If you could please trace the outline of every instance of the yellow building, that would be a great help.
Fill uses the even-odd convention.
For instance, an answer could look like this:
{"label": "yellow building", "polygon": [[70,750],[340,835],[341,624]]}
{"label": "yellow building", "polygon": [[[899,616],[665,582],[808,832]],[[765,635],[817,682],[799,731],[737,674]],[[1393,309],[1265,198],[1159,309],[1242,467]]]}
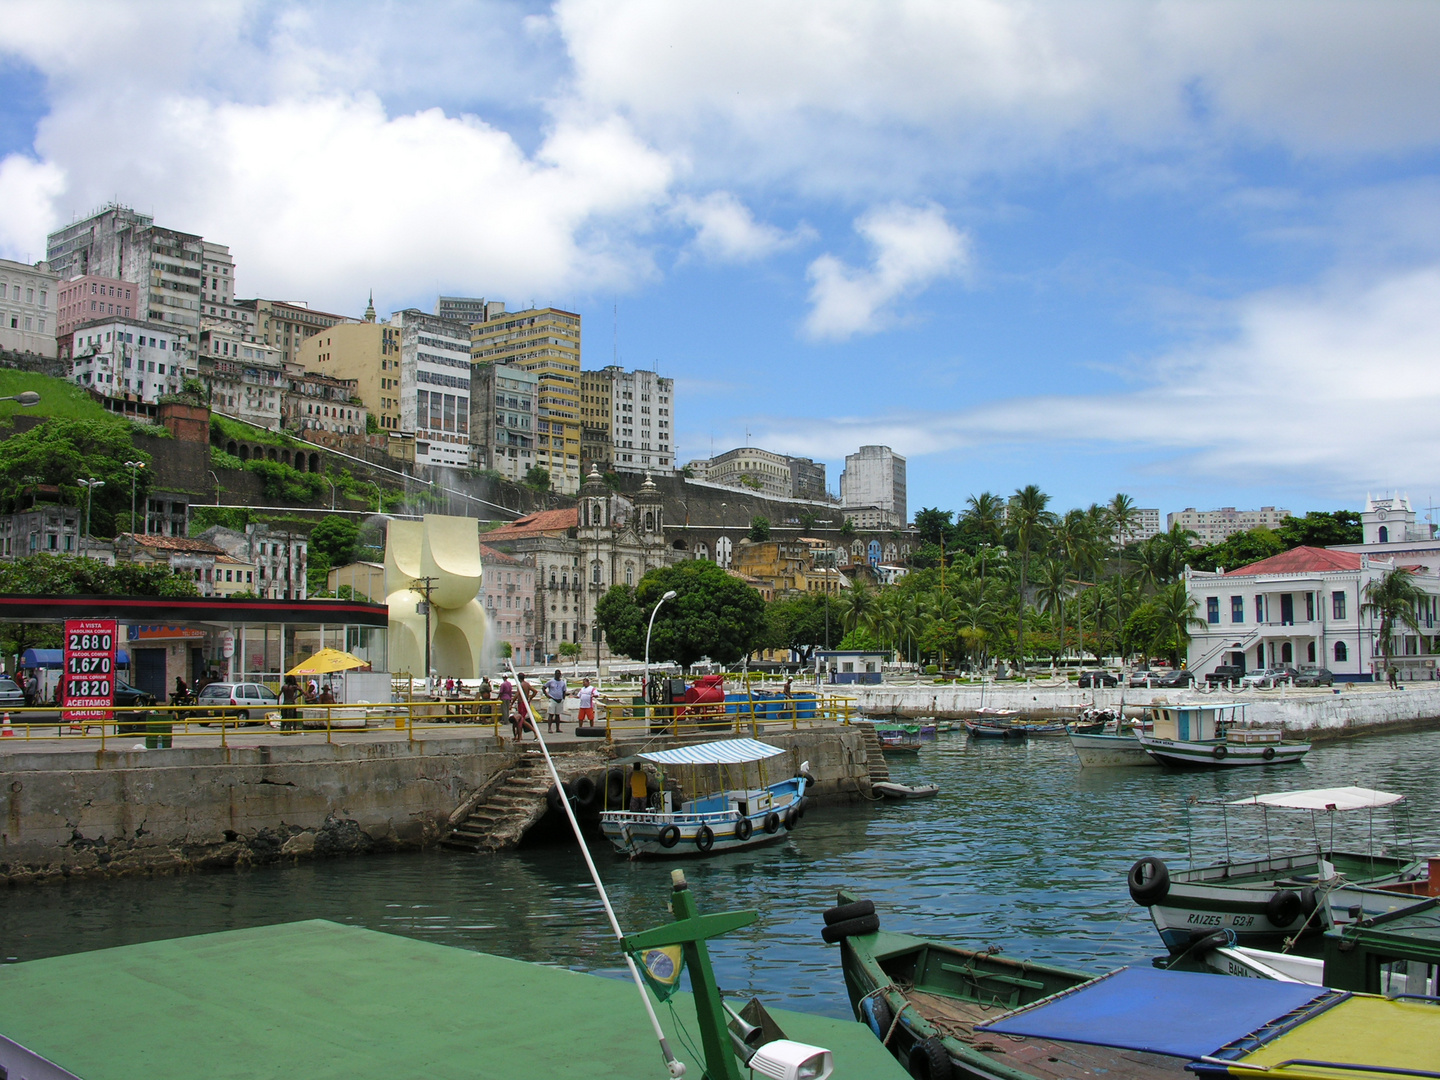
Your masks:
{"label": "yellow building", "polygon": [[384,432],[401,432],[401,395],[400,330],[387,324],[368,322],[342,323],[327,328],[305,339],[299,347],[298,362],[305,370],[338,379],[356,380],[356,393]]}
{"label": "yellow building", "polygon": [[253,326],[250,331],[260,341],[279,348],[284,362],[293,362],[300,356],[302,344],[310,337],[326,329],[348,321],[345,316],[312,309],[302,304],[262,299],[236,301],[236,306],[253,314]]}
{"label": "yellow building", "polygon": [[553,489],[565,494],[577,494],[581,481],[581,315],[551,308],[497,314],[485,322],[473,325],[471,355],[474,362],[512,365],[539,375],[538,428],[536,435],[536,465],[549,471]]}
{"label": "yellow building", "polygon": [[613,369],[607,368],[599,371],[582,371],[581,376],[581,399],[580,404],[582,439],[582,463],[587,470],[592,465],[602,471],[609,471],[614,461],[611,422],[614,384]]}
{"label": "yellow building", "polygon": [[840,588],[848,584],[834,567],[817,566],[815,542],[801,538],[793,541],[768,541],[757,543],[744,540],[735,548],[733,570],[751,583],[762,582],[758,586],[767,600],[790,593],[821,592],[838,593]]}

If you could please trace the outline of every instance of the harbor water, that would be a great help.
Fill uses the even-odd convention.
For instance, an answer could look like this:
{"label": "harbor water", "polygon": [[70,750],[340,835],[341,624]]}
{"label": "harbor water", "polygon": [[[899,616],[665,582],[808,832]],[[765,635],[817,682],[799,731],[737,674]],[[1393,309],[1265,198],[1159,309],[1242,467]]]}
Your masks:
{"label": "harbor water", "polygon": [[[941,783],[941,795],[925,802],[813,807],[797,830],[777,845],[704,860],[631,863],[614,856],[597,836],[591,845],[623,927],[631,932],[665,922],[670,870],[682,865],[703,911],[758,908],[758,924],[710,943],[721,985],[728,994],[760,994],[771,1004],[837,1016],[850,1015],[835,949],[820,942],[821,914],[842,886],[874,900],[884,928],[918,933],[977,948],[1000,946],[1006,954],[1097,971],[1148,960],[1163,950],[1145,912],[1129,901],[1124,876],[1135,858],[1153,853],[1178,866],[1235,857],[1265,854],[1267,842],[1275,851],[1331,841],[1328,816],[1218,807],[1217,803],[1262,791],[1356,785],[1404,794],[1401,837],[1423,854],[1440,853],[1440,730],[1371,737],[1317,746],[1299,767],[1187,773],[1145,769],[1081,770],[1064,736],[1018,743],[971,741],[962,733],[941,734],[915,757],[891,759],[892,779]],[[574,846],[542,846],[498,857],[443,852],[326,860],[187,876],[96,880],[9,889],[0,908],[0,958],[12,962],[149,940],[317,917],[525,960],[619,975],[619,956]],[[1396,838],[1390,810],[1347,815],[1336,824],[1336,846],[1389,851]],[[446,987],[436,986],[433,1001],[410,1003],[418,1008],[448,1002]]]}

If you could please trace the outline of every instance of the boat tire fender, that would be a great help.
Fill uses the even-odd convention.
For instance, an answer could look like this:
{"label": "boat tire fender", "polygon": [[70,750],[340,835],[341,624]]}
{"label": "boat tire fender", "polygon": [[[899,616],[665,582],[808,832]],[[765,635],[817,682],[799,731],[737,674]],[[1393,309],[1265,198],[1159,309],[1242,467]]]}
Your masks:
{"label": "boat tire fender", "polygon": [[681,834],[679,827],[672,823],[663,826],[658,835],[658,841],[662,848],[671,849],[680,841]]}
{"label": "boat tire fender", "polygon": [[1289,926],[1302,914],[1303,902],[1299,893],[1291,890],[1281,890],[1272,895],[1265,905],[1266,918],[1277,928]]}
{"label": "boat tire fender", "polygon": [[765,818],[763,822],[763,827],[766,833],[771,834],[778,832],[781,826],[781,820],[779,815],[772,811]]}
{"label": "boat tire fender", "polygon": [[783,818],[783,824],[786,831],[793,830],[798,821],[799,816],[795,807],[791,806],[786,811]]}
{"label": "boat tire fender", "polygon": [[1312,887],[1304,887],[1299,893],[1302,912],[1308,916],[1314,913],[1319,905],[1319,898],[1316,889]]}
{"label": "boat tire fender", "polygon": [[606,795],[607,805],[622,808],[626,805],[625,796],[626,785],[623,770],[616,768],[610,768],[606,774]]}
{"label": "boat tire fender", "polygon": [[1129,891],[1133,901],[1139,906],[1149,907],[1162,902],[1168,895],[1170,884],[1170,878],[1166,864],[1160,859],[1153,857],[1147,857],[1139,860],[1131,867],[1128,876]]}
{"label": "boat tire fender", "polygon": [[714,832],[708,825],[701,825],[696,834],[694,839],[697,847],[701,852],[708,852],[714,844]]}
{"label": "boat tire fender", "polygon": [[1228,747],[1223,743],[1215,746],[1212,751],[1212,756],[1218,760],[1223,760],[1228,754]]}
{"label": "boat tire fender", "polygon": [[582,775],[574,783],[575,798],[579,806],[587,808],[594,804],[597,793],[597,786],[593,778],[587,775]]}
{"label": "boat tire fender", "polygon": [[862,1015],[864,1020],[878,1039],[885,1040],[890,1031],[894,1018],[893,1012],[888,1003],[882,997],[877,994],[864,999],[861,1006]]}
{"label": "boat tire fender", "polygon": [[834,944],[848,937],[872,934],[879,930],[879,921],[878,916],[872,914],[839,922],[823,927],[821,937],[827,943]]}
{"label": "boat tire fender", "polygon": [[569,782],[565,782],[559,790],[552,784],[546,795],[547,802],[550,809],[557,810],[561,807],[562,801],[561,790],[563,790],[565,800],[575,799],[575,790]]}
{"label": "boat tire fender", "polygon": [[743,842],[749,839],[753,832],[753,824],[749,818],[742,817],[737,820],[735,827],[735,833],[736,839]]}
{"label": "boat tire fender", "polygon": [[954,1076],[950,1057],[939,1037],[932,1036],[917,1043],[911,1048],[909,1068],[910,1075],[918,1080],[950,1080]]}
{"label": "boat tire fender", "polygon": [[809,796],[801,796],[796,805],[796,810],[798,818],[803,818],[809,801]]}
{"label": "boat tire fender", "polygon": [[1262,757],[1267,761],[1272,760],[1275,756],[1275,748],[1267,746],[1262,750]]}
{"label": "boat tire fender", "polygon": [[832,925],[858,918],[876,914],[873,901],[866,899],[846,904],[839,905],[825,911],[823,917],[826,925]]}

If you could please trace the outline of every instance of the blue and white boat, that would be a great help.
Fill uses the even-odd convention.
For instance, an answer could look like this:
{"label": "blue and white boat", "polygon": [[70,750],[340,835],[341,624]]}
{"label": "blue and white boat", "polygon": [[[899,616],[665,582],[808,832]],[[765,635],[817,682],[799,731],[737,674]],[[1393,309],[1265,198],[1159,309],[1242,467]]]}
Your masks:
{"label": "blue and white boat", "polygon": [[679,792],[667,784],[651,796],[651,804],[646,810],[606,809],[599,814],[602,832],[620,852],[633,856],[673,857],[704,855],[752,847],[781,839],[799,823],[804,811],[808,761],[800,765],[799,774],[769,783],[765,763],[787,752],[751,738],[731,739],[639,754],[637,758],[665,770],[677,770],[680,782]]}

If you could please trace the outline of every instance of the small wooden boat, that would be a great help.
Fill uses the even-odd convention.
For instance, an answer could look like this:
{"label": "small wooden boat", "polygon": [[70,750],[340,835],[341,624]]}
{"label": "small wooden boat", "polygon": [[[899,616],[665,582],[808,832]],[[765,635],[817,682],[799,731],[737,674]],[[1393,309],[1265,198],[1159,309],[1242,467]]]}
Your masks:
{"label": "small wooden boat", "polygon": [[1142,747],[1163,766],[1183,768],[1228,768],[1298,763],[1310,749],[1310,743],[1284,742],[1280,730],[1248,727],[1244,721],[1245,704],[1230,702],[1201,705],[1160,706],[1153,709],[1153,730],[1149,733],[1136,735]]}
{"label": "small wooden boat", "polygon": [[968,733],[974,738],[1001,739],[1024,739],[1028,733],[1023,726],[977,720],[964,720],[964,725]]}
{"label": "small wooden boat", "polygon": [[1159,763],[1143,747],[1133,732],[1112,734],[1100,733],[1082,733],[1071,731],[1069,738],[1081,767],[1158,767]]}
{"label": "small wooden boat", "polygon": [[882,753],[898,755],[916,755],[920,752],[922,744],[917,741],[894,739],[881,739]]}
{"label": "small wooden boat", "polygon": [[941,790],[937,784],[908,785],[887,781],[872,783],[872,789],[875,793],[888,799],[901,801],[922,799],[934,797]]}

